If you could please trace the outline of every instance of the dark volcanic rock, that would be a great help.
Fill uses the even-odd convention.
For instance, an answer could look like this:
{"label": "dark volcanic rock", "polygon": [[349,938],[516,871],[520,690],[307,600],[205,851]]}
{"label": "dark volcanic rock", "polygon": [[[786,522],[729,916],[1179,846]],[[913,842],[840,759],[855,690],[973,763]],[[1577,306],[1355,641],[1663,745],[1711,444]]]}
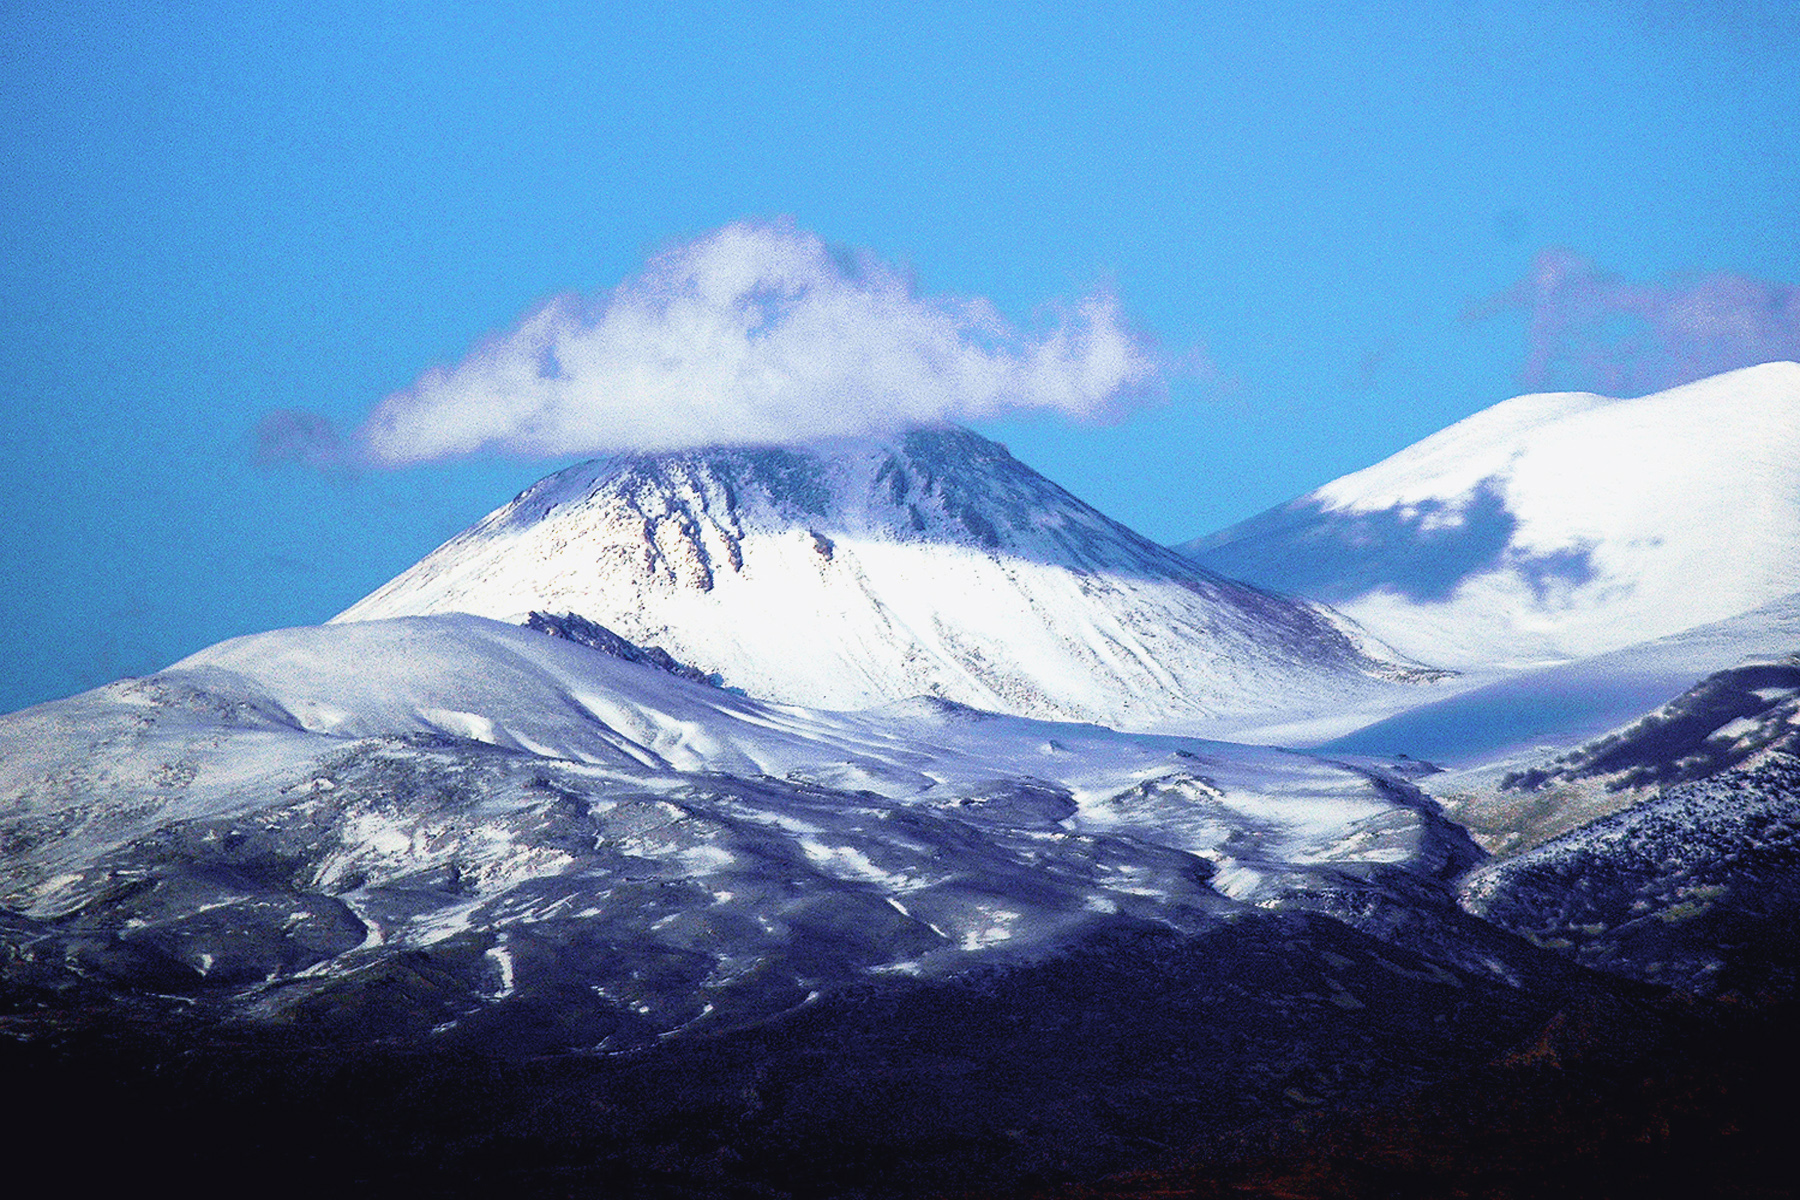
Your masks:
{"label": "dark volcanic rock", "polygon": [[641,663],[694,682],[718,686],[720,679],[678,661],[659,647],[643,647],[629,641],[603,626],[573,613],[558,615],[534,611],[528,614],[526,627],[556,637],[572,641],[625,661]]}

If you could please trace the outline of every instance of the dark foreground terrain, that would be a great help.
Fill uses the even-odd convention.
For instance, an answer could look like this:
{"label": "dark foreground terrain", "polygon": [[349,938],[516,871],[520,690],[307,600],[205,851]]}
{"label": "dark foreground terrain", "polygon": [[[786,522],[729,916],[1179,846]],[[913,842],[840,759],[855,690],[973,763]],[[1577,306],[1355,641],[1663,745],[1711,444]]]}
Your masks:
{"label": "dark foreground terrain", "polygon": [[424,954],[335,997],[331,1008],[277,1027],[211,1019],[197,1006],[96,991],[13,988],[0,1029],[0,1075],[13,1102],[0,1139],[12,1163],[42,1163],[77,1192],[175,1185],[186,1195],[849,1196],[1772,1196],[1792,1194],[1800,1014],[1791,1002],[1731,994],[1701,1002],[1586,972],[1551,956],[1513,960],[1516,985],[1431,962],[1321,916],[1251,917],[1200,938],[1151,929],[1113,931],[1049,962],[932,985],[892,985],[840,994],[754,1028],[605,1055],[542,1051],[554,1039],[554,1007],[497,1005],[487,1028],[445,1039],[382,1035],[431,996],[434,966]]}
{"label": "dark foreground terrain", "polygon": [[1124,1172],[1094,1183],[1022,1193],[1072,1198],[1185,1197],[1384,1198],[1391,1197],[1572,1198],[1583,1197],[1788,1197],[1800,1194],[1800,1168],[1795,1155],[1796,1071],[1800,1069],[1800,1011],[1792,1003],[1748,1007],[1735,1001],[1675,1002],[1615,1026],[1610,1012],[1558,1012],[1535,1037],[1489,1062],[1389,1103],[1301,1114],[1203,1141],[1153,1168]]}

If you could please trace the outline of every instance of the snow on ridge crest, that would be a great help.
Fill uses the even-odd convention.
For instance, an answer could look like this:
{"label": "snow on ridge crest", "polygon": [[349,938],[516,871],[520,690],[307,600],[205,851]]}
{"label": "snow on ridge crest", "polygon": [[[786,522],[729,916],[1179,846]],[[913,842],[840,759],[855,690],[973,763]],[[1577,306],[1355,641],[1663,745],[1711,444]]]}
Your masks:
{"label": "snow on ridge crest", "polygon": [[[1603,450],[1611,437],[1668,433],[1714,427],[1713,437],[1667,445],[1668,456],[1708,456],[1719,452],[1719,431],[1746,417],[1761,417],[1752,424],[1783,426],[1784,398],[1800,391],[1800,363],[1776,362],[1747,368],[1640,397],[1620,398],[1577,392],[1527,394],[1505,400],[1446,427],[1382,461],[1323,485],[1312,494],[1328,508],[1364,512],[1427,500],[1445,500],[1465,496],[1487,478],[1506,478],[1524,456],[1544,453],[1538,443],[1560,440],[1572,454]],[[1659,463],[1652,459],[1638,465],[1652,471]]]}
{"label": "snow on ridge crest", "polygon": [[1002,446],[960,428],[916,429],[891,439],[839,437],[803,446],[719,447],[705,450],[633,455],[581,464],[543,480],[470,532],[507,530],[535,524],[565,506],[591,501],[605,490],[649,522],[671,521],[694,528],[709,522],[728,555],[747,533],[779,533],[797,529],[878,541],[943,542],[1040,557],[1048,553],[1090,557],[1090,565],[1149,569],[1153,563],[1186,575],[1192,570],[1164,549],[1106,517],[1013,459]]}

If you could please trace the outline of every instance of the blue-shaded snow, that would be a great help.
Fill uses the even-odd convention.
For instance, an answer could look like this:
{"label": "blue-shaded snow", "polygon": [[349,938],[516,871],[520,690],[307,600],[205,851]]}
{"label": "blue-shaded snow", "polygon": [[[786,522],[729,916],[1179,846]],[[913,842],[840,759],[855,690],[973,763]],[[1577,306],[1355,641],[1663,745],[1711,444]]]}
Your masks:
{"label": "blue-shaded snow", "polygon": [[1578,586],[1594,577],[1589,547],[1532,556],[1511,549],[1519,519],[1507,508],[1501,480],[1488,477],[1464,496],[1364,512],[1331,509],[1319,500],[1299,500],[1264,513],[1221,532],[1183,545],[1181,550],[1212,571],[1274,590],[1340,604],[1379,590],[1392,591],[1418,603],[1447,601],[1465,579],[1505,566],[1516,570],[1543,595],[1552,582]]}
{"label": "blue-shaded snow", "polygon": [[1315,747],[1328,752],[1382,756],[1402,753],[1448,766],[1469,767],[1538,745],[1567,748],[1618,727],[1676,697],[1702,677],[1750,658],[1780,655],[1800,650],[1800,596],[1798,592],[1733,618],[1593,657],[1510,675],[1447,698],[1385,718]]}
{"label": "blue-shaded snow", "polygon": [[1585,662],[1504,679],[1469,692],[1398,714],[1322,744],[1318,750],[1374,756],[1404,754],[1438,763],[1468,765],[1507,750],[1540,742],[1561,746],[1612,729],[1682,692],[1695,678],[1684,670],[1636,676],[1613,676],[1581,670]]}

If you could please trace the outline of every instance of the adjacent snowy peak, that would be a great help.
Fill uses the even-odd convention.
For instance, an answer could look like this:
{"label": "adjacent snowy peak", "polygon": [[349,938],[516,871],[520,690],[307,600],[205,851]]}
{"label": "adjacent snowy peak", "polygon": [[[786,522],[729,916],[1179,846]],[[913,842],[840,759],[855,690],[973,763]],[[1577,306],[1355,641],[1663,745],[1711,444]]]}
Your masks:
{"label": "adjacent snowy peak", "polygon": [[1333,612],[1227,581],[1112,521],[1012,458],[1003,447],[959,428],[789,448],[728,448],[581,464],[545,479],[335,619],[342,621],[459,611],[517,622],[532,612],[574,614],[756,696],[817,707],[855,710],[922,694],[992,710],[1146,729],[1262,712],[1326,707],[1412,675]]}
{"label": "adjacent snowy peak", "polygon": [[1365,470],[1343,477],[1296,501],[1182,547],[1194,560],[1222,573],[1332,604],[1405,653],[1449,667],[1508,666],[1591,655],[1732,616],[1800,589],[1800,364],[1782,362],[1746,369],[1641,398],[1612,400],[1586,394],[1525,395],[1476,414]]}

